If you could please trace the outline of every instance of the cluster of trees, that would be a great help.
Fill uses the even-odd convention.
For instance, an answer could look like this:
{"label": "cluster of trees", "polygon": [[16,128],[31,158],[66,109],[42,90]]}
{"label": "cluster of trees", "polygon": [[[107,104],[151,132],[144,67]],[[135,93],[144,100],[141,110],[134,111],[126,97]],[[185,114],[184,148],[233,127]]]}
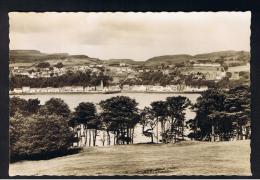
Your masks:
{"label": "cluster of trees", "polygon": [[77,137],[80,138],[79,127],[84,126],[84,131],[83,136],[85,145],[92,146],[96,146],[96,137],[99,131],[103,131],[107,133],[107,140],[104,139],[102,140],[103,146],[106,140],[108,145],[112,144],[111,143],[111,132],[114,136],[114,140],[113,144],[128,144],[133,143],[134,128],[139,121],[140,117],[138,113],[137,103],[135,100],[125,96],[117,96],[100,102],[99,104],[102,110],[101,113],[97,114],[96,106],[93,103],[85,102],[80,103],[75,109],[75,112],[73,113],[69,123],[71,127],[73,127],[74,131],[77,132]]}
{"label": "cluster of trees", "polygon": [[198,98],[196,104],[194,104],[193,108],[196,113],[196,117],[193,119],[188,121],[188,125],[192,132],[189,137],[196,140],[209,140],[213,141],[218,140],[230,140],[235,138],[237,139],[250,138],[250,127],[251,123],[250,116],[250,101],[251,97],[250,88],[247,86],[239,86],[226,91],[215,89],[211,89],[202,93],[201,97]]}
{"label": "cluster of trees", "polygon": [[[176,97],[167,97],[166,101],[156,101],[151,103],[151,107],[145,107],[141,112],[141,119],[140,124],[142,125],[143,133],[146,137],[147,136],[151,137],[151,141],[153,144],[154,129],[156,126],[156,132],[157,144],[159,140],[164,143],[175,142],[179,140],[184,140],[185,117],[185,110],[192,104],[188,98],[181,96]],[[159,135],[159,123],[161,126],[161,132]],[[161,135],[161,140],[160,138]]]}
{"label": "cluster of trees", "polygon": [[[221,80],[217,82],[214,80],[207,80],[205,76],[201,73],[195,73],[187,75],[183,75],[179,69],[175,71],[168,74],[164,74],[160,71],[154,72],[146,72],[142,73],[135,79],[128,79],[121,82],[121,85],[127,84],[132,85],[152,85],[157,84],[162,86],[184,84],[190,86],[206,86],[210,88],[216,87],[223,88],[229,88],[233,86],[235,86],[229,80],[229,78],[224,78]],[[246,82],[244,81],[243,81],[239,84],[243,84]],[[197,77],[200,76],[200,78]]]}
{"label": "cluster of trees", "polygon": [[42,62],[38,63],[36,67],[41,68],[49,68],[50,67],[50,63],[46,62]]}
{"label": "cluster of trees", "polygon": [[30,78],[25,75],[20,75],[12,76],[10,79],[10,89],[16,88],[20,88],[24,86],[29,86],[35,88],[53,87],[74,86],[96,86],[100,85],[101,80],[102,80],[105,86],[109,84],[110,81],[112,81],[112,77],[106,75],[105,76],[103,72],[101,72],[97,74],[93,72],[89,71],[82,72],[80,71],[75,72],[69,71],[64,74],[60,76],[54,77],[50,77]]}
{"label": "cluster of trees", "polygon": [[[226,141],[234,139],[239,139],[250,138],[250,88],[247,86],[240,86],[226,91],[213,88],[203,92],[194,105],[187,97],[179,96],[167,97],[165,101],[155,101],[150,104],[151,105],[138,110],[138,104],[135,100],[125,96],[118,96],[107,99],[100,102],[98,112],[95,104],[88,102],[80,102],[72,113],[67,105],[62,99],[52,98],[41,106],[38,99],[29,99],[28,101],[15,97],[10,99],[10,133],[11,157],[26,157],[40,155],[47,156],[55,152],[66,152],[75,142],[79,146],[96,146],[97,136],[101,137],[102,145],[121,144],[134,144],[134,130],[137,125],[141,126],[143,135],[151,138],[151,143],[157,142],[167,143],[171,143],[183,140],[187,137],[194,140],[213,141],[217,140],[222,141]],[[189,108],[196,113],[195,119],[185,120],[185,112]]]}
{"label": "cluster of trees", "polygon": [[71,148],[72,144],[76,140],[73,132],[68,125],[68,120],[70,113],[71,113],[67,104],[60,99],[56,99],[54,98],[47,101],[44,105],[40,105],[40,101],[37,99],[29,99],[28,101],[21,99],[17,97],[10,98],[9,110],[10,108],[10,126],[9,130],[10,134],[10,149],[11,161],[15,161],[21,159],[38,159],[49,158],[72,152],[76,150]]}

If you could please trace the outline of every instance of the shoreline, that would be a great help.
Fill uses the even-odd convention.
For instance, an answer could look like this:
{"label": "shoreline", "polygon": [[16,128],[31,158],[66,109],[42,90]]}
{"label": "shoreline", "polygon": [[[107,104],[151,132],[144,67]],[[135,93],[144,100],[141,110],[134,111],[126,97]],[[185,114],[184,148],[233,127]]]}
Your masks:
{"label": "shoreline", "polygon": [[141,93],[158,94],[189,94],[199,94],[203,92],[201,91],[193,91],[177,92],[168,92],[164,91],[160,92],[154,91],[128,91],[112,92],[102,92],[96,91],[94,92],[44,92],[28,93],[10,93],[9,91],[9,95],[40,95],[57,94],[113,94],[130,93]]}

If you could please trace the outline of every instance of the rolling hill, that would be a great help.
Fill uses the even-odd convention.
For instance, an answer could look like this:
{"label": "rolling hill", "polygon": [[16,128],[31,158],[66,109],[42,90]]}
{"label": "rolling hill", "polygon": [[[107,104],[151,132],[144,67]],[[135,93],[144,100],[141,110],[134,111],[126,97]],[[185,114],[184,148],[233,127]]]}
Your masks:
{"label": "rolling hill", "polygon": [[110,59],[108,60],[104,60],[103,62],[110,65],[111,64],[118,64],[123,63],[131,65],[136,65],[145,63],[142,61],[135,61],[131,59]]}
{"label": "rolling hill", "polygon": [[172,64],[181,63],[189,61],[198,62],[202,61],[209,62],[214,62],[218,59],[222,59],[226,61],[250,61],[250,52],[244,51],[223,51],[200,54],[194,55],[194,56],[186,54],[170,55],[166,55],[153,57],[145,61],[135,61],[131,59],[117,59],[101,60],[97,58],[92,58],[85,55],[70,55],[67,53],[62,53],[48,54],[35,50],[10,50],[10,64],[14,64],[21,63],[25,64],[27,63],[32,65],[33,64],[45,61],[47,61],[53,64],[64,60],[65,64],[71,65],[94,64],[109,64],[107,65],[115,64],[126,63],[124,64],[135,65],[156,66],[162,64],[168,65]]}
{"label": "rolling hill", "polygon": [[145,60],[145,65],[149,66],[150,65],[156,65],[164,63],[164,64],[168,64],[181,63],[189,60],[193,58],[192,57],[191,55],[184,54],[182,55],[169,55],[159,56],[151,58],[146,61]]}

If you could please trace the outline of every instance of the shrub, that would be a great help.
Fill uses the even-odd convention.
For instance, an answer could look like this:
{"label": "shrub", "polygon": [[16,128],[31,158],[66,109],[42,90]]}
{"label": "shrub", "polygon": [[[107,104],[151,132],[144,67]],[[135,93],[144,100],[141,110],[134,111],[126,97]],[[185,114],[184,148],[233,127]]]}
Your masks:
{"label": "shrub", "polygon": [[42,62],[36,65],[38,66],[36,67],[41,68],[49,68],[50,67],[50,63],[46,62]]}
{"label": "shrub", "polygon": [[68,125],[66,119],[61,116],[55,115],[44,115],[36,114],[26,117],[21,114],[17,114],[10,119],[10,145],[11,161],[22,159],[46,159],[67,153],[72,145],[74,139],[74,135]]}

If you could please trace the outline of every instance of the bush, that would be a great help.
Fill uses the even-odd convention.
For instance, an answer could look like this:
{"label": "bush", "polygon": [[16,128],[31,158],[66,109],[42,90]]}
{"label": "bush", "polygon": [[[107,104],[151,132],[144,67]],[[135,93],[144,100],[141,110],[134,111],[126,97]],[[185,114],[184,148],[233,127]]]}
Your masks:
{"label": "bush", "polygon": [[46,62],[42,62],[38,64],[37,67],[40,68],[49,68],[50,67],[50,63]]}
{"label": "bush", "polygon": [[17,114],[10,119],[10,145],[11,161],[23,159],[46,159],[64,154],[65,154],[69,151],[74,139],[74,135],[68,125],[67,121],[62,116],[54,115],[44,115],[36,114],[26,117],[21,114]]}

